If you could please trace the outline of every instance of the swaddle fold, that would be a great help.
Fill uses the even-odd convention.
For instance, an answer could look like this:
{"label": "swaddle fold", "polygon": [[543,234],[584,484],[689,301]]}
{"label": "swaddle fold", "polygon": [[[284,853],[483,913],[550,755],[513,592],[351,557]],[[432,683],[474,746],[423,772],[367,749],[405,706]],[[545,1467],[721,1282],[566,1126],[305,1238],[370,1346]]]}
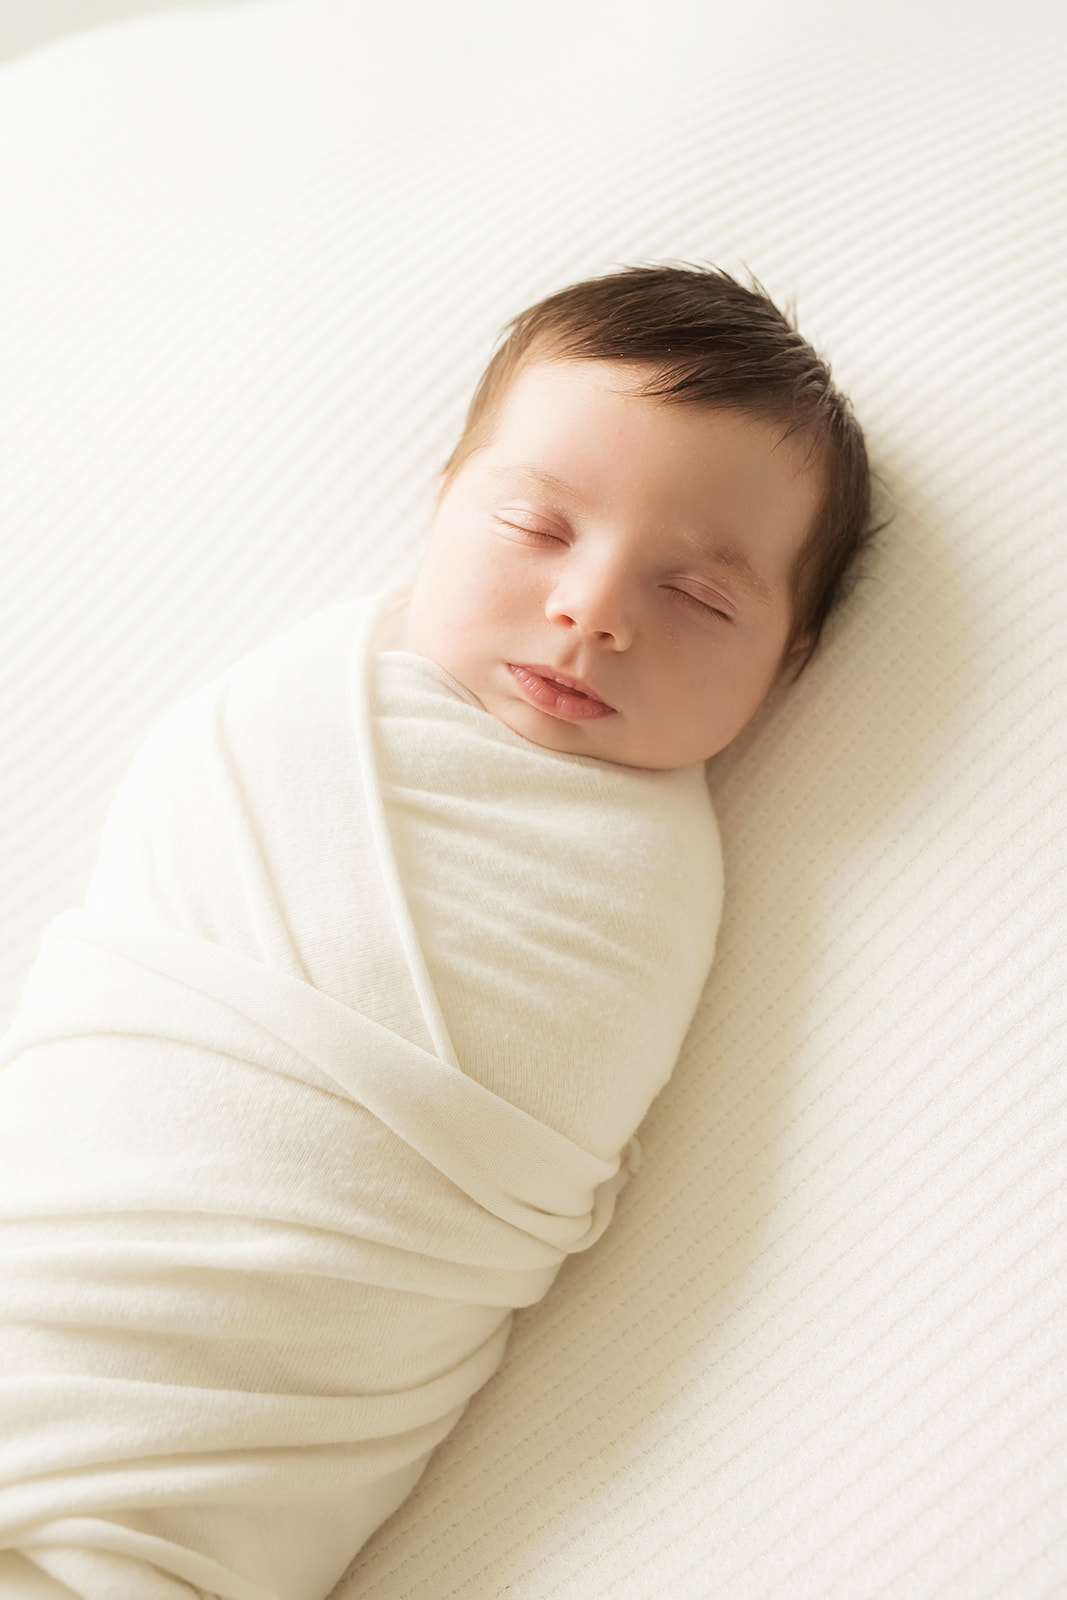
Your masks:
{"label": "swaddle fold", "polygon": [[589,1247],[607,1226],[630,1161],[627,1142],[672,1068],[711,959],[722,885],[717,840],[701,772],[645,773],[543,750],[501,726],[434,664],[399,652],[368,658],[366,641],[379,601],[334,606],[237,666],[171,714],[147,740],[113,805],[86,906],[51,925],[0,1057],[0,1587],[7,1593],[168,1596],[204,1591],[238,1600],[309,1600],[326,1594],[366,1538],[410,1491],[431,1452],[500,1362],[514,1309],[540,1300],[568,1253]]}

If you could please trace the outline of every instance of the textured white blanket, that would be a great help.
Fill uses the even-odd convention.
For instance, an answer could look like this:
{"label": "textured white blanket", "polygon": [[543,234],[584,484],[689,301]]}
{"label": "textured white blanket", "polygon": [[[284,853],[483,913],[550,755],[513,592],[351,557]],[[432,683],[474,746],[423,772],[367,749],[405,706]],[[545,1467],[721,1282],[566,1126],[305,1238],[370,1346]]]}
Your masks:
{"label": "textured white blanket", "polygon": [[437,1444],[501,1359],[513,1309],[539,1300],[567,1254],[593,1244],[610,1220],[628,1141],[674,1064],[710,964],[722,886],[717,837],[702,771],[644,773],[542,750],[504,728],[433,664],[399,652],[376,657],[368,689],[366,641],[374,606],[337,605],[251,657],[170,715],[147,741],[114,804],[86,907],[53,923],[4,1049],[0,1089],[0,1247],[4,1255],[0,1345],[0,1589],[7,1596],[56,1580],[85,1595],[176,1596],[188,1585],[237,1600],[324,1596],[364,1540],[407,1494]]}

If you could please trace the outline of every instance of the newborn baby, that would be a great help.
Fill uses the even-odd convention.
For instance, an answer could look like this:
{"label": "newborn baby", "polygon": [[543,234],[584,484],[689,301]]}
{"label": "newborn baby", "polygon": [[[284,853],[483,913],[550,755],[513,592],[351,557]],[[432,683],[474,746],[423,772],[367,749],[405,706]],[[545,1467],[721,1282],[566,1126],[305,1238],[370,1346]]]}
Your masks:
{"label": "newborn baby", "polygon": [[329,607],[173,711],[147,740],[113,805],[86,905],[50,927],[4,1050],[0,1084],[0,1592],[7,1596],[320,1600],[417,1480],[430,1454],[501,1360],[513,1311],[543,1297],[565,1257],[599,1238],[637,1153],[633,1134],[673,1067],[710,966],[722,892],[718,842],[701,763],[735,738],[776,683],[805,664],[869,529],[869,481],[862,435],[824,366],[765,296],[709,268],[637,268],[567,288],[518,317],[485,373],[444,476],[429,543],[412,589]]}

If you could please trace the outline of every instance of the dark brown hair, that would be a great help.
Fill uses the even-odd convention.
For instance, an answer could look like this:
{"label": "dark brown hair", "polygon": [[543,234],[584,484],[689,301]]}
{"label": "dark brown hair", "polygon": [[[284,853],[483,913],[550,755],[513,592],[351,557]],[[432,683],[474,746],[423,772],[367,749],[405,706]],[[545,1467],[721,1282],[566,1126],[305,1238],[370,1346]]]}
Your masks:
{"label": "dark brown hair", "polygon": [[449,483],[465,460],[486,442],[505,395],[519,370],[535,359],[552,357],[633,362],[650,368],[650,376],[637,392],[663,401],[739,411],[781,427],[785,436],[805,438],[810,466],[821,473],[824,486],[821,503],[791,575],[794,616],[784,655],[802,671],[815,649],[827,617],[846,591],[848,577],[871,534],[871,480],[864,438],[847,399],[833,385],[830,370],[755,279],[747,286],[712,265],[664,264],[628,268],[566,287],[519,314],[507,328],[475,391],[460,440],[444,468],[442,488]]}

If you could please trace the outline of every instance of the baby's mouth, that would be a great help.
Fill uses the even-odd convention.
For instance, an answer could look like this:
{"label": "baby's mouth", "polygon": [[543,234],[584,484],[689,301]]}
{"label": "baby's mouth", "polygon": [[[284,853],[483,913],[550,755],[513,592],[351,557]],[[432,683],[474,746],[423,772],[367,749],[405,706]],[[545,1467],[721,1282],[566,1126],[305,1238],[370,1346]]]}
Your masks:
{"label": "baby's mouth", "polygon": [[587,720],[615,714],[615,709],[599,698],[589,686],[579,679],[557,676],[553,669],[543,666],[508,663],[508,669],[524,697],[538,709],[559,719],[571,721]]}

